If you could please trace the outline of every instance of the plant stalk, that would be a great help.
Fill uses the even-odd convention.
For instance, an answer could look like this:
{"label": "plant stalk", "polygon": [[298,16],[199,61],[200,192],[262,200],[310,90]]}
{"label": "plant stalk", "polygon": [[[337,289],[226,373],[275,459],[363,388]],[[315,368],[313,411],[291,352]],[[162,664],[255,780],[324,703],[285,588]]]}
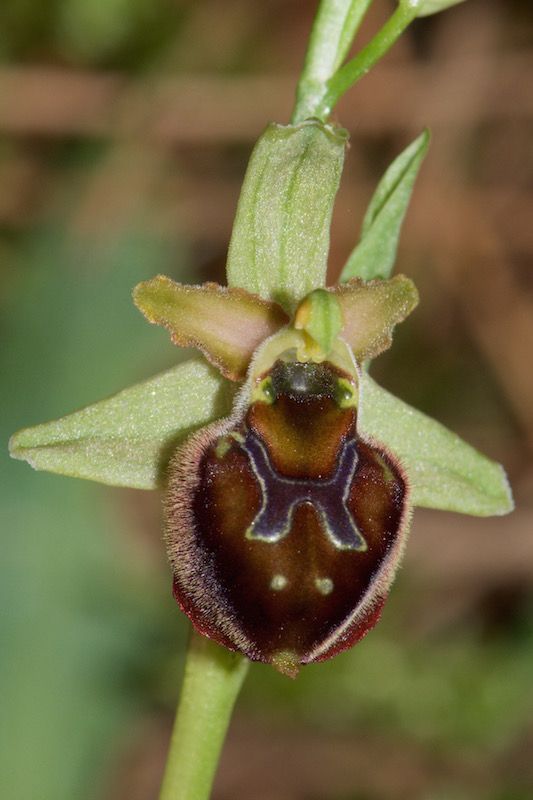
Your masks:
{"label": "plant stalk", "polygon": [[327,90],[328,82],[338,69],[346,57],[363,19],[373,0],[321,0],[312,30],[301,76],[297,87],[296,102],[291,122],[297,124],[311,117],[317,117],[316,109],[320,105]]}
{"label": "plant stalk", "polygon": [[171,739],[159,800],[208,800],[217,766],[234,705],[246,675],[249,663],[243,656],[228,651],[192,630],[188,650],[180,698]]}
{"label": "plant stalk", "polygon": [[336,104],[345,92],[349,89],[369,71],[390,49],[408,26],[418,15],[420,7],[420,2],[416,0],[405,0],[398,5],[396,10],[369,43],[350,61],[338,70],[328,83],[328,88],[321,102],[314,111],[320,119],[327,119]]}

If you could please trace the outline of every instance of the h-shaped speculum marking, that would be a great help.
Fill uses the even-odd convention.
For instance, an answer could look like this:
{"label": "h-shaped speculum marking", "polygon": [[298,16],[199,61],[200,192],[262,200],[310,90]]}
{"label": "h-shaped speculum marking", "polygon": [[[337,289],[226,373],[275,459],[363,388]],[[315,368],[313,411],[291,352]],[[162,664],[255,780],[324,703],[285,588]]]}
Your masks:
{"label": "h-shaped speculum marking", "polygon": [[358,460],[355,439],[344,442],[333,476],[324,480],[291,478],[279,475],[272,465],[265,447],[255,434],[249,432],[241,446],[248,455],[255,475],[261,487],[262,499],[261,507],[246,533],[247,538],[275,542],[283,538],[290,530],[294,512],[301,504],[311,504],[320,518],[324,532],[338,549],[349,549],[363,552],[367,550],[367,544],[347,507],[347,501]]}

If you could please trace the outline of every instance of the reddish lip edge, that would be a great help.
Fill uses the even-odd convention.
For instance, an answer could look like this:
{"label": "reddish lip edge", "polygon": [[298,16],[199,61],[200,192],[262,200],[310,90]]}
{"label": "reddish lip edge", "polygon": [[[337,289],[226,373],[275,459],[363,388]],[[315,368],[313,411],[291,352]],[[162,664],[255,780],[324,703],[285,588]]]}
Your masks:
{"label": "reddish lip edge", "polygon": [[[242,652],[230,639],[221,634],[220,630],[214,626],[209,625],[208,621],[200,618],[195,612],[194,606],[188,603],[186,598],[181,592],[176,577],[173,577],[172,593],[181,610],[188,618],[196,631],[207,638],[234,652]],[[255,660],[248,653],[243,653],[252,660]]]}
{"label": "reddish lip edge", "polygon": [[340,640],[336,641],[323,653],[309,661],[303,660],[301,664],[315,663],[327,660],[353,647],[373,629],[380,619],[388,594],[375,601],[372,605],[365,613],[362,618],[355,620],[350,628]]}
{"label": "reddish lip edge", "polygon": [[[377,599],[361,618],[355,621],[341,640],[335,642],[323,653],[311,660],[306,660],[304,656],[300,663],[304,665],[310,663],[318,663],[329,659],[353,647],[371,631],[379,621],[388,594]],[[201,619],[194,613],[194,609],[180,591],[176,578],[173,581],[172,593],[181,610],[190,620],[195,629],[202,635],[234,652],[242,652],[231,640],[222,634],[218,628],[211,626],[207,620]],[[258,657],[257,653],[242,653],[251,660],[269,664],[269,660]]]}

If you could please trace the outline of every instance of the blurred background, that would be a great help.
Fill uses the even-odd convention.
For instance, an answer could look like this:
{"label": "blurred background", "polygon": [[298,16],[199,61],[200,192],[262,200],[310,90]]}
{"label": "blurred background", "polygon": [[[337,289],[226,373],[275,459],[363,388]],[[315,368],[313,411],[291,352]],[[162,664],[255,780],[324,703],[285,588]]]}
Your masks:
{"label": "blurred background", "polygon": [[[7,438],[16,429],[65,414],[170,366],[183,356],[159,329],[147,326],[129,299],[133,284],[160,271],[184,282],[224,279],[224,260],[240,185],[252,145],[268,120],[288,122],[295,83],[316,3],[300,0],[6,0],[0,5],[0,364],[2,448],[1,651],[1,797],[9,800],[150,800],[156,798],[180,681],[187,628],[173,601],[160,535],[160,499],[156,494],[114,489],[41,473],[6,457]],[[376,362],[372,372],[383,385],[435,417],[507,467],[518,506],[511,517],[483,520],[423,510],[417,512],[406,559],[381,623],[357,648],[323,665],[308,666],[296,682],[254,665],[237,710],[216,782],[215,800],[530,800],[533,796],[533,204],[533,7],[530,0],[468,0],[454,10],[417,22],[383,63],[344,99],[335,116],[353,135],[333,222],[330,278],[334,281],[358,234],[365,206],[385,166],[427,124],[434,136],[406,222],[397,266],[419,285],[422,305],[399,331],[394,348]],[[364,41],[386,17],[392,4],[377,0],[360,35]]]}

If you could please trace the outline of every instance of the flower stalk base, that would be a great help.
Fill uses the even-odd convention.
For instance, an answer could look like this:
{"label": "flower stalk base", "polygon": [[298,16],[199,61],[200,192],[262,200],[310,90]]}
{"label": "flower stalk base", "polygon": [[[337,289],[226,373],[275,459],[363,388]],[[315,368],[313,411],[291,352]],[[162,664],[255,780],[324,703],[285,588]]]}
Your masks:
{"label": "flower stalk base", "polygon": [[208,800],[217,766],[234,705],[248,670],[249,661],[240,655],[227,651],[192,630],[187,656],[181,694],[171,739],[165,772],[158,800]]}

